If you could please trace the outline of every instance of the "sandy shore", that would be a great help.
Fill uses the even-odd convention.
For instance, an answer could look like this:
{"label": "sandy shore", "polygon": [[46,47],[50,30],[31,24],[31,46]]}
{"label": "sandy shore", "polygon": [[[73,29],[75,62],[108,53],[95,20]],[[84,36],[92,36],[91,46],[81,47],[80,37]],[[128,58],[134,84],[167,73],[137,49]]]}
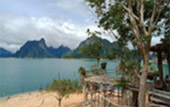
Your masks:
{"label": "sandy shore", "polygon": [[[58,95],[55,93],[48,93],[44,91],[41,92],[34,92],[23,94],[18,95],[9,97],[4,99],[0,100],[0,107],[58,107],[58,102],[56,98],[54,96]],[[62,107],[78,107],[81,102],[83,102],[83,94],[81,93],[79,94],[71,94],[68,98],[64,98],[62,101]]]}

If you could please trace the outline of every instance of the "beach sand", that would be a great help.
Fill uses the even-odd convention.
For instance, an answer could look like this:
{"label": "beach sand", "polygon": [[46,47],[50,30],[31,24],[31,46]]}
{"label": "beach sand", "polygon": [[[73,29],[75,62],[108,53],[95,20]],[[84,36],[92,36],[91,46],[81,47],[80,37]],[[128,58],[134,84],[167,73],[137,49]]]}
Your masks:
{"label": "beach sand", "polygon": [[[23,94],[13,96],[0,100],[0,107],[58,107],[58,102],[56,98],[54,96],[58,95],[57,94],[53,92],[48,93],[48,92],[43,91],[41,92],[34,92]],[[81,102],[83,102],[83,98],[84,98],[82,93],[78,94],[71,94],[68,98],[64,98],[62,101],[61,106],[64,107],[78,107]]]}

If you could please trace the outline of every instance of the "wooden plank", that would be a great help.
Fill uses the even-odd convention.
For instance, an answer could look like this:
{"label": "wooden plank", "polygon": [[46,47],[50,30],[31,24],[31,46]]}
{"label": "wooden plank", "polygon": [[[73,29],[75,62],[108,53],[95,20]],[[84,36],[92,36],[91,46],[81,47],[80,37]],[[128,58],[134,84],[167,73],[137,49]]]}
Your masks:
{"label": "wooden plank", "polygon": [[152,103],[148,105],[151,107],[168,107],[163,105],[157,104]]}
{"label": "wooden plank", "polygon": [[152,95],[156,95],[156,96],[164,98],[168,100],[170,100],[170,96],[165,95],[160,93],[157,93],[152,91],[148,91],[148,94]]}
{"label": "wooden plank", "polygon": [[[153,91],[148,91],[148,94],[151,94],[162,97],[170,100],[170,92],[167,92],[154,89]],[[128,88],[134,91],[139,91],[139,89],[135,87],[128,86],[127,88]]]}
{"label": "wooden plank", "polygon": [[167,99],[167,101],[160,98],[158,98],[151,96],[150,99],[153,103],[154,102],[166,104],[170,105],[170,103]]}
{"label": "wooden plank", "polygon": [[115,103],[109,99],[101,95],[100,97],[104,100],[108,102],[110,104],[116,107],[129,107],[127,106],[120,105]]}
{"label": "wooden plank", "polygon": [[135,91],[139,91],[139,89],[135,87],[133,87],[129,85],[129,86],[126,87],[129,89]]}
{"label": "wooden plank", "polygon": [[170,92],[159,90],[155,89],[152,91],[156,92],[169,96],[170,96]]}

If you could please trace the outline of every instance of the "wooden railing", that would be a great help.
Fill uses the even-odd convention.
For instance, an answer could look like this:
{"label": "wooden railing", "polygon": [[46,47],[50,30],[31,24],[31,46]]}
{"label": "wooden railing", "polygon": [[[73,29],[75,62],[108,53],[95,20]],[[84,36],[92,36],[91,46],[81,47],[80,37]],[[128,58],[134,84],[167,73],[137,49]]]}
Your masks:
{"label": "wooden railing", "polygon": [[127,106],[126,106],[118,104],[111,100],[106,97],[105,97],[101,95],[100,98],[101,96],[101,98],[105,103],[104,107],[129,107]]}
{"label": "wooden railing", "polygon": [[121,95],[121,93],[116,90],[115,94],[114,92],[109,93],[111,92],[101,91],[97,91],[91,92],[89,96],[89,100],[86,101],[86,106],[84,107],[127,107],[129,106],[124,106],[120,105],[122,104]]}
{"label": "wooden railing", "polygon": [[148,92],[149,96],[149,104],[151,107],[153,106],[156,107],[154,106],[159,107],[170,107],[170,92],[163,91],[159,90],[152,90],[154,91],[150,91]]}
{"label": "wooden railing", "polygon": [[[170,92],[160,90],[154,89],[150,91],[147,91],[146,95],[147,93],[148,95],[148,100],[149,98],[148,105],[151,107],[170,107]],[[139,89],[138,88],[129,86],[128,89],[132,91],[137,91],[138,93]]]}

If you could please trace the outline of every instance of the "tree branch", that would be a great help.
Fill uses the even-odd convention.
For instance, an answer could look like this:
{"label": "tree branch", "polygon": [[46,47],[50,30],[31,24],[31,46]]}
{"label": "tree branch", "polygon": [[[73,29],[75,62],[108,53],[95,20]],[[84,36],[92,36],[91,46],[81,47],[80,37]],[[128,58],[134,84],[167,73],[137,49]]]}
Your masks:
{"label": "tree branch", "polygon": [[144,56],[145,53],[142,40],[140,39],[140,35],[138,26],[135,19],[134,18],[132,14],[133,14],[132,5],[132,0],[128,0],[127,3],[128,1],[129,16],[132,26],[132,30],[134,34],[134,35],[138,41],[137,44],[137,45],[141,51]]}
{"label": "tree branch", "polygon": [[153,29],[154,25],[154,19],[156,15],[158,6],[157,2],[155,1],[154,5],[153,10],[150,21],[149,28],[148,29],[150,37],[151,35],[151,33]]}
{"label": "tree branch", "polygon": [[141,77],[138,71],[136,70],[133,71],[137,74],[136,75],[140,80]]}
{"label": "tree branch", "polygon": [[54,95],[50,93],[52,92],[49,92],[49,95],[56,98],[58,100],[60,98]]}
{"label": "tree branch", "polygon": [[[114,2],[117,3],[121,5],[127,12],[130,12],[129,8],[125,6],[122,2],[118,1]],[[139,18],[134,14],[131,15],[137,20],[139,20]]]}
{"label": "tree branch", "polygon": [[117,35],[110,29],[111,34],[116,38],[118,38],[118,35]]}
{"label": "tree branch", "polygon": [[145,26],[144,21],[144,0],[139,1],[137,2],[139,7],[139,14],[140,12],[139,17],[139,22],[143,31],[144,34],[147,35],[148,35],[148,33]]}
{"label": "tree branch", "polygon": [[[154,25],[155,25],[159,19],[160,15],[163,9],[164,11],[165,7],[164,5],[163,7],[158,13],[154,22],[153,21]],[[165,1],[164,3],[166,3]]]}

